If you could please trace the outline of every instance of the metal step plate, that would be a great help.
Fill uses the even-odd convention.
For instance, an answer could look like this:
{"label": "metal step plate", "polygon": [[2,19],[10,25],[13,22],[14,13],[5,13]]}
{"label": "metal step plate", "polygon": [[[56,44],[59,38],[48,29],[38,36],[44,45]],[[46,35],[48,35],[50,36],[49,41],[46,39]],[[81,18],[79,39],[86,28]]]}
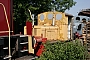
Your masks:
{"label": "metal step plate", "polygon": [[25,57],[21,57],[14,60],[34,60],[35,58],[39,58],[37,56],[33,57],[35,56],[23,56]]}

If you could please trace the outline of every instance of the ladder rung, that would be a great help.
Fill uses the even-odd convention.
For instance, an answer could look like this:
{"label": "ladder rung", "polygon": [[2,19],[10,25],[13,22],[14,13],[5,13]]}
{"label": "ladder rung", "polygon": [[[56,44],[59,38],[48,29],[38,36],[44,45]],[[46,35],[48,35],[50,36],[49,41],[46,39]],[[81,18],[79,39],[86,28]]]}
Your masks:
{"label": "ladder rung", "polygon": [[19,51],[21,52],[25,52],[29,50],[27,49],[23,50]]}
{"label": "ladder rung", "polygon": [[12,57],[8,55],[7,55],[2,59],[7,59]]}
{"label": "ladder rung", "polygon": [[19,43],[22,44],[27,44],[29,42],[22,42],[24,43]]}
{"label": "ladder rung", "polygon": [[16,48],[11,48],[14,49]]}
{"label": "ladder rung", "polygon": [[8,47],[4,47],[3,49],[8,49]]}
{"label": "ladder rung", "polygon": [[26,37],[26,35],[20,35],[20,37]]}

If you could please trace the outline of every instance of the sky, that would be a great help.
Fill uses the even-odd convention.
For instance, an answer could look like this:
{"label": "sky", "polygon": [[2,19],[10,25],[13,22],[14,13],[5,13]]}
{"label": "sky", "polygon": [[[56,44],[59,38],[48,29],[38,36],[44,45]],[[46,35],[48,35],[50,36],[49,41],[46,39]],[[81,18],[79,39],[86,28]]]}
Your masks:
{"label": "sky", "polygon": [[90,0],[75,0],[73,1],[77,2],[75,6],[71,7],[70,10],[66,10],[65,12],[73,15],[73,16],[77,16],[78,15],[78,11],[79,12],[83,9],[85,9],[90,8]]}

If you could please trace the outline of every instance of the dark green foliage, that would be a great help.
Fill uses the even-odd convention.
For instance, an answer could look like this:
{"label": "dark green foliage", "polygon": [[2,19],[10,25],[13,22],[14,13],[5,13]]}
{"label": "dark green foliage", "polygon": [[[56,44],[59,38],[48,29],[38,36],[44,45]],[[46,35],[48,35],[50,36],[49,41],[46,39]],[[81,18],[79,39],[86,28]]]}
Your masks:
{"label": "dark green foliage", "polygon": [[69,10],[72,6],[76,4],[77,3],[72,0],[56,0],[54,4],[55,10],[61,12],[65,12],[66,8],[67,9]]}
{"label": "dark green foliage", "polygon": [[49,43],[45,44],[45,52],[43,52],[43,53],[40,57],[40,58],[35,59],[37,60],[84,60],[85,59],[87,55],[86,54],[87,52],[84,46],[82,46],[80,42],[76,41],[74,42],[59,42],[51,44]]}

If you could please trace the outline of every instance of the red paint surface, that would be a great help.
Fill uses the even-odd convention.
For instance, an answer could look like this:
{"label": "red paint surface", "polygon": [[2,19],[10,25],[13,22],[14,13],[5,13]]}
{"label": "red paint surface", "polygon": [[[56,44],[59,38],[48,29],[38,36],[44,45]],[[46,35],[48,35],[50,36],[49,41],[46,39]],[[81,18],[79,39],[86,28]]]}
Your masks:
{"label": "red paint surface", "polygon": [[42,43],[46,43],[47,39],[48,38],[43,38],[42,41]]}
{"label": "red paint surface", "polygon": [[[6,19],[3,6],[0,4],[0,27],[0,31],[7,31],[9,30],[8,27],[6,20]],[[1,3],[5,6],[8,19],[10,25],[10,21],[11,17],[10,14],[11,6],[10,8],[11,1],[9,0],[0,0],[0,3]],[[8,32],[6,33],[0,33],[0,36],[4,35],[8,35]]]}
{"label": "red paint surface", "polygon": [[36,40],[36,42],[40,42],[45,43],[47,40],[47,38],[43,38],[39,36],[34,36],[34,37]]}
{"label": "red paint surface", "polygon": [[[34,48],[36,52],[36,55],[39,56],[43,53],[44,49],[44,45],[41,43],[46,43],[47,39],[48,38],[36,37],[35,36],[36,41],[37,41]],[[39,40],[41,41],[38,41]]]}
{"label": "red paint surface", "polygon": [[40,56],[44,50],[44,46],[41,44],[39,49],[38,50],[36,54],[38,56]]}
{"label": "red paint surface", "polygon": [[32,23],[28,21],[26,23],[27,35],[32,35]]}

